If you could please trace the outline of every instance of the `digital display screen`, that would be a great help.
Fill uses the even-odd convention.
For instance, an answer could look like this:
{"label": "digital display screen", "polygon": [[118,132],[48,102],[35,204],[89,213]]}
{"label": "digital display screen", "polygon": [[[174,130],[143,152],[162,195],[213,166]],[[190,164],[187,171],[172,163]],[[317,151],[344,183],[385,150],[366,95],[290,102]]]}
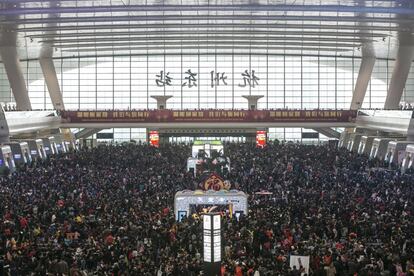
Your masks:
{"label": "digital display screen", "polygon": [[50,150],[50,148],[46,146],[45,145],[45,150],[48,151]]}
{"label": "digital display screen", "polygon": [[262,148],[266,146],[266,131],[257,131],[256,134],[256,145],[257,147],[261,147]]}
{"label": "digital display screen", "polygon": [[15,154],[14,157],[14,159],[21,159],[21,154]]}
{"label": "digital display screen", "polygon": [[[203,215],[203,242],[204,262],[221,262],[221,221],[220,215]],[[213,252],[213,257],[212,255]]]}
{"label": "digital display screen", "polygon": [[38,154],[36,150],[32,150],[30,151],[31,155],[37,155]]}
{"label": "digital display screen", "polygon": [[158,148],[159,146],[159,132],[157,131],[150,131],[149,138],[150,145]]}

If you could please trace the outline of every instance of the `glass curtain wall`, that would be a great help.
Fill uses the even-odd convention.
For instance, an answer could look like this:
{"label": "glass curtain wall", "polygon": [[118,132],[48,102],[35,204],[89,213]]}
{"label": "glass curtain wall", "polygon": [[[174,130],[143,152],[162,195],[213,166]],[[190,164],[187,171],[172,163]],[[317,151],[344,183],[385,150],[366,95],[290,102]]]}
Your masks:
{"label": "glass curtain wall", "polygon": [[[360,64],[360,58],[309,56],[245,55],[219,55],[213,54],[206,55],[112,56],[104,56],[65,58],[54,58],[57,75],[62,91],[66,109],[132,109],[155,108],[157,103],[150,96],[157,95],[170,95],[174,96],[168,102],[168,107],[173,109],[196,108],[247,108],[247,102],[242,95],[263,95],[258,104],[258,108],[332,108],[345,109],[349,108]],[[377,60],[366,95],[363,108],[382,108],[385,98],[394,63],[392,60]],[[52,105],[39,64],[37,60],[22,61],[33,109],[51,109]],[[301,140],[301,133],[310,131],[299,129],[270,129],[269,134],[271,139]],[[13,98],[4,68],[0,66],[0,102],[14,102]],[[144,134],[141,129],[116,129],[112,131],[116,140],[130,140]],[[414,102],[414,74],[412,69],[401,101]]]}

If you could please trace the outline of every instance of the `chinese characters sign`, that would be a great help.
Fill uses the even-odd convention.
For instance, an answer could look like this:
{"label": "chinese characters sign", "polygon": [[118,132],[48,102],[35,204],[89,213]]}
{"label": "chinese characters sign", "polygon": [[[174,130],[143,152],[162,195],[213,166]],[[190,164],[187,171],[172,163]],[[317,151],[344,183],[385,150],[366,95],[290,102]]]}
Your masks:
{"label": "chinese characters sign", "polygon": [[[247,70],[247,69],[240,73],[240,81],[237,85],[242,88],[247,87],[254,88],[259,85],[260,78],[256,75],[255,70]],[[183,81],[181,84],[182,87],[192,88],[198,86],[198,73],[194,72],[189,68],[183,75]],[[173,85],[174,78],[170,74],[170,72],[165,72],[162,70],[157,74],[155,76],[155,84],[159,87],[164,87]],[[211,88],[216,87],[221,85],[227,86],[228,84],[226,72],[215,72],[214,70],[210,72],[210,78]]]}
{"label": "chinese characters sign", "polygon": [[353,122],[357,115],[356,111],[350,110],[135,110],[130,110],[126,111],[63,111],[61,115],[64,123],[79,123],[130,122],[153,123],[195,122],[241,122],[250,123],[254,122],[261,123],[284,122]]}

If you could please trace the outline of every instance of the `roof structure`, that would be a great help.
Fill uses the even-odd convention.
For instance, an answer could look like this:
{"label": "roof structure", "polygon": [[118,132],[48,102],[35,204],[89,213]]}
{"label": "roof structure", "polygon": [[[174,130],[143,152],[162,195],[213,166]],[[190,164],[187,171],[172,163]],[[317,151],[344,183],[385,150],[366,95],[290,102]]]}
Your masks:
{"label": "roof structure", "polygon": [[55,57],[119,55],[218,54],[272,54],[295,55],[352,56],[370,55],[379,58],[394,59],[400,43],[411,45],[414,25],[414,1],[406,0],[236,0],[229,1],[211,0],[129,0],[71,1],[65,0],[53,1],[7,0],[2,2],[0,11],[1,45],[8,45],[18,42],[20,59],[37,59],[43,52],[52,50]]}

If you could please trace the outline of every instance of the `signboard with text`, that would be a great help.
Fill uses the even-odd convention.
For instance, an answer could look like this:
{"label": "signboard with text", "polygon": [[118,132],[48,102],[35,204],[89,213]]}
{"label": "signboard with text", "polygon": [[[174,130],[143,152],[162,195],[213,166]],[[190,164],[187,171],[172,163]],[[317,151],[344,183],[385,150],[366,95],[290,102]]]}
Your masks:
{"label": "signboard with text", "polygon": [[270,122],[353,122],[358,114],[353,110],[137,110],[115,111],[61,111],[61,117],[65,123],[102,123],[113,122],[126,123],[130,122],[151,123],[166,123],[189,122],[243,122],[247,123],[258,122],[263,123]]}

